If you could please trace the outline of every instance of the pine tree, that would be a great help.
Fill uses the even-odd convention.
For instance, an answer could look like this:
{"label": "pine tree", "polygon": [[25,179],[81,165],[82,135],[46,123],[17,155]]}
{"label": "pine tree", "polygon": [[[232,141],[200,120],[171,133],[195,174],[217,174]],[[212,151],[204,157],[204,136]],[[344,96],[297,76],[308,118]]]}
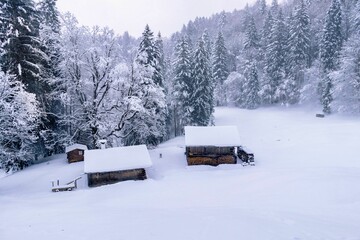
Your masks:
{"label": "pine tree", "polygon": [[330,105],[333,100],[332,91],[333,86],[332,79],[327,75],[325,75],[322,81],[321,86],[322,84],[321,91],[321,103],[323,107],[323,112],[327,114],[329,114],[331,113],[331,109]]}
{"label": "pine tree", "polygon": [[209,31],[206,29],[205,29],[202,35],[202,39],[204,43],[205,48],[207,56],[207,58],[208,58],[210,62],[211,60],[212,54],[213,44],[210,38]]}
{"label": "pine tree", "polygon": [[58,33],[60,32],[60,26],[59,13],[57,9],[56,4],[57,0],[41,0],[38,4],[38,8],[40,12],[41,16],[41,23],[45,25],[50,27],[53,32]]}
{"label": "pine tree", "polygon": [[300,88],[304,81],[304,76],[303,72],[305,68],[310,66],[310,22],[306,6],[303,0],[301,0],[299,6],[297,6],[294,12],[294,16],[290,20],[290,31],[288,43],[288,62],[286,72],[287,77],[284,84],[286,103],[293,104],[298,103],[300,96]]}
{"label": "pine tree", "polygon": [[40,113],[38,110],[38,103],[35,98],[35,94],[27,93],[24,89],[23,84],[15,78],[0,71],[0,154],[0,168],[1,168],[8,172],[20,170],[30,165],[35,158],[34,145],[37,139],[36,132],[39,123]]}
{"label": "pine tree", "polygon": [[32,0],[3,0],[1,3],[1,10],[0,21],[6,26],[4,39],[3,41],[2,70],[15,76],[17,80],[21,81],[24,85],[26,90],[32,93],[38,94],[43,91],[41,82],[44,71],[44,65],[46,65],[49,60],[48,56],[41,49],[41,44],[39,38],[39,28],[40,20],[39,15]]}
{"label": "pine tree", "polygon": [[192,77],[194,84],[191,90],[191,100],[192,104],[191,121],[191,125],[200,126],[206,126],[210,124],[212,119],[212,114],[214,110],[213,95],[213,84],[211,76],[211,72],[208,58],[209,54],[206,50],[206,46],[203,37],[199,39],[196,50],[195,49],[192,65],[193,66]]}
{"label": "pine tree", "polygon": [[320,52],[320,57],[323,67],[323,71],[326,73],[336,69],[338,66],[338,62],[342,45],[343,40],[341,26],[342,19],[341,6],[338,0],[332,0],[332,4],[327,12],[323,34],[321,41]]}
{"label": "pine tree", "polygon": [[284,100],[280,98],[285,94],[281,90],[280,86],[281,86],[284,80],[285,74],[285,61],[286,55],[285,48],[287,40],[284,35],[287,31],[281,11],[280,11],[278,16],[273,23],[269,37],[268,41],[267,50],[265,57],[265,65],[266,77],[267,83],[263,87],[263,98],[265,102],[270,104],[277,103]]}
{"label": "pine tree", "polygon": [[272,13],[274,16],[278,15],[279,11],[279,5],[277,0],[272,0],[271,7],[270,9]]}
{"label": "pine tree", "polygon": [[244,106],[249,109],[253,109],[257,108],[260,104],[261,100],[259,94],[260,89],[259,82],[258,72],[256,64],[254,61],[249,61],[246,63],[245,76],[244,96],[245,96]]}
{"label": "pine tree", "polygon": [[310,48],[310,23],[309,16],[307,12],[306,6],[303,0],[301,0],[299,6],[295,9],[295,13],[291,24],[290,31],[289,45],[291,66],[299,66],[300,70],[308,66],[309,66],[310,58],[309,54]]}
{"label": "pine tree", "polygon": [[340,112],[360,114],[360,40],[360,29],[358,29],[358,32],[353,33],[353,34],[344,45],[341,56],[342,56],[339,70],[335,71],[330,75],[331,79],[334,79],[334,101],[332,105],[334,109]]}
{"label": "pine tree", "polygon": [[324,73],[324,76],[321,83],[319,87],[321,94],[320,101],[323,107],[323,113],[331,113],[331,108],[330,106],[333,99],[332,94],[333,88],[332,90],[333,84],[331,78],[328,76],[329,72],[333,71],[337,69],[339,64],[339,58],[343,40],[341,27],[342,21],[341,6],[338,0],[333,0],[326,16],[324,29],[320,47],[320,58],[322,65],[322,69]]}
{"label": "pine tree", "polygon": [[346,43],[345,41],[341,54],[340,65],[338,70],[330,74],[331,79],[333,79],[334,85],[334,100],[332,107],[336,110],[340,112],[352,113],[359,114],[360,112],[360,42],[360,13],[360,1],[354,3],[354,8],[349,17],[351,23],[350,30],[351,35]]}
{"label": "pine tree", "polygon": [[268,44],[269,40],[270,33],[274,23],[274,21],[273,16],[270,10],[269,12],[268,10],[266,18],[264,20],[263,29],[262,27],[261,36],[261,45],[263,49],[263,52],[266,52],[266,48]]}
{"label": "pine tree", "polygon": [[246,25],[245,35],[244,48],[245,50],[254,49],[258,49],[260,46],[260,40],[257,31],[255,23],[254,18],[255,17],[251,16],[247,26]]}
{"label": "pine tree", "polygon": [[142,91],[138,97],[143,101],[145,111],[139,113],[130,125],[134,125],[135,124],[143,127],[136,129],[132,129],[132,133],[128,135],[124,141],[126,145],[143,144],[152,145],[156,145],[165,139],[167,130],[166,121],[167,110],[163,82],[163,77],[160,65],[160,51],[156,46],[153,33],[147,24],[143,33],[137,55],[135,59],[135,65],[134,69],[135,73],[135,77],[141,86]]}
{"label": "pine tree", "polygon": [[191,76],[192,72],[191,67],[191,51],[189,47],[188,42],[186,37],[182,37],[178,43],[175,50],[175,60],[173,65],[174,73],[174,77],[173,81],[174,87],[174,91],[173,93],[175,97],[174,110],[174,120],[175,136],[180,135],[184,133],[183,127],[191,124],[191,120],[190,115],[192,107],[191,96],[192,90],[194,87],[192,86],[193,82]]}
{"label": "pine tree", "polygon": [[43,0],[38,3],[38,9],[41,21],[40,28],[40,39],[42,43],[42,49],[50,59],[44,67],[44,71],[42,85],[43,92],[40,94],[40,99],[43,99],[43,108],[46,113],[43,118],[43,123],[41,126],[41,132],[39,140],[40,142],[40,151],[47,155],[51,155],[53,153],[59,153],[63,151],[62,147],[57,136],[59,135],[63,127],[59,122],[59,117],[64,111],[64,107],[59,99],[60,94],[66,91],[66,89],[60,87],[58,79],[61,77],[60,67],[59,66],[61,61],[60,44],[60,26],[59,13],[56,6],[56,0]]}
{"label": "pine tree", "polygon": [[266,13],[267,6],[266,1],[267,0],[258,0],[257,2],[257,6],[258,4],[260,14],[262,14],[262,15]]}
{"label": "pine tree", "polygon": [[227,61],[228,55],[223,36],[221,32],[219,32],[215,42],[213,54],[213,62],[212,66],[213,80],[215,84],[215,100],[218,106],[219,105],[225,105],[227,102],[226,98],[227,94],[225,89],[224,86],[224,82],[227,78],[229,74],[229,73],[227,65]]}

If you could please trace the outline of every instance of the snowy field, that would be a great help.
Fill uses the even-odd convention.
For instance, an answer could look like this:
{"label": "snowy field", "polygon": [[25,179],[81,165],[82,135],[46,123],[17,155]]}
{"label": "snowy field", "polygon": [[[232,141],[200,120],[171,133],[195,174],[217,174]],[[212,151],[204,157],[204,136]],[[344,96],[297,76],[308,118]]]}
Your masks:
{"label": "snowy field", "polygon": [[51,181],[58,179],[63,183],[70,181],[83,173],[83,163],[66,164],[65,154],[54,160],[36,165],[16,174],[0,178],[0,240],[37,240],[41,239],[62,240],[102,239],[111,240],[138,240],[142,239],[171,240],[210,240],[214,239],[233,240],[360,240],[360,120],[355,118],[335,116],[316,118],[313,110],[269,108],[250,111],[233,108],[216,108],[216,125],[237,125],[244,145],[254,151],[256,166],[226,165],[215,167],[205,166],[187,167],[184,153],[184,138],[180,137],[166,142],[150,152],[154,166],[148,171],[149,179],[145,181],[129,181],[97,188],[87,188],[85,175],[80,181],[77,191],[56,193],[51,192]]}

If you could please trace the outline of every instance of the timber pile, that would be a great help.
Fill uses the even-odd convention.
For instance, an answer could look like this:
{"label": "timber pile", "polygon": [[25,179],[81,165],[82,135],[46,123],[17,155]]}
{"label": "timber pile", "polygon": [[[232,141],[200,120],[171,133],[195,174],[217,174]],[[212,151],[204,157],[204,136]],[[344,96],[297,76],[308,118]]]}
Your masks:
{"label": "timber pile", "polygon": [[199,156],[195,157],[190,157],[190,155],[187,159],[188,163],[188,165],[205,165],[216,166],[220,164],[236,164],[236,159],[234,156],[230,155],[222,155],[224,156],[208,157],[203,157]]}

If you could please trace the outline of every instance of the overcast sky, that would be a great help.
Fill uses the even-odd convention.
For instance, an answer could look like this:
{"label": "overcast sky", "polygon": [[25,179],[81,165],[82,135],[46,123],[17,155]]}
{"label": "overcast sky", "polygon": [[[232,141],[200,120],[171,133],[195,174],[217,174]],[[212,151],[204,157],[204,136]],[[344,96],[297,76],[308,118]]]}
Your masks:
{"label": "overcast sky", "polygon": [[252,3],[256,0],[58,0],[57,3],[60,12],[65,12],[69,11],[75,15],[81,25],[94,26],[92,25],[108,26],[120,34],[127,30],[132,36],[139,37],[143,31],[146,24],[149,24],[150,28],[155,32],[160,31],[163,36],[169,36],[173,33],[180,30],[184,24],[198,16],[203,16],[208,17],[223,10],[228,11],[244,8],[247,2]]}

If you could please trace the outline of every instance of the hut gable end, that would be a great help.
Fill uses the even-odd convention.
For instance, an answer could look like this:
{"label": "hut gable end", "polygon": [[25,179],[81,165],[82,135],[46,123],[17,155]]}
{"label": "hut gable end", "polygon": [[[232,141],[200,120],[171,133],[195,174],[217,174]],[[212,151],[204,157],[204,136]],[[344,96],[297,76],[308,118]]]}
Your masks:
{"label": "hut gable end", "polygon": [[87,146],[80,144],[74,144],[67,147],[66,146],[66,151],[65,151],[67,155],[68,163],[72,163],[82,161],[84,161],[84,152],[88,149]]}

